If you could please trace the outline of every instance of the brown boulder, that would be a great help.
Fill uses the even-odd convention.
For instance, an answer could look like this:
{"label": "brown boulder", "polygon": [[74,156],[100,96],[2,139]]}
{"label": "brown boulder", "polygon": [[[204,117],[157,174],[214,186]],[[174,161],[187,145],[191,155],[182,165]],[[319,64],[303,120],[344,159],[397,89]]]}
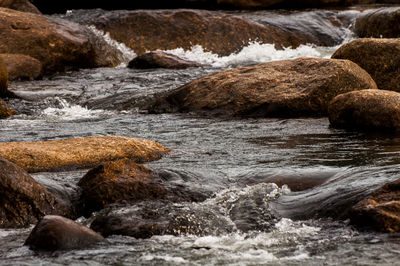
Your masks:
{"label": "brown boulder", "polygon": [[309,58],[302,58],[294,60],[286,60],[267,63],[259,65],[227,70],[200,78],[172,91],[160,99],[149,110],[153,112],[189,112],[210,113],[227,116],[275,117],[326,116],[328,104],[334,97],[340,94],[355,90],[370,89],[376,89],[376,84],[366,72],[351,61],[345,60],[314,59]]}
{"label": "brown boulder", "polygon": [[330,123],[334,127],[365,128],[379,128],[393,130],[400,130],[400,93],[391,91],[377,90],[364,90],[360,91],[355,91],[336,96],[330,104],[328,110]]}
{"label": "brown boulder", "polygon": [[367,38],[375,37],[376,38],[400,38],[400,7],[388,7],[374,10],[368,10],[363,12],[356,20],[354,28],[355,33],[360,37]]}
{"label": "brown boulder", "polygon": [[41,185],[34,180],[31,176],[18,166],[0,157],[0,213],[0,228],[11,228],[25,227],[36,222],[42,217],[47,214],[52,214],[57,213],[65,215],[68,213],[67,208],[59,203],[54,196],[50,193]]}
{"label": "brown boulder", "polygon": [[202,192],[196,191],[191,191],[182,186],[175,186],[169,183],[166,187],[160,176],[149,169],[128,159],[123,159],[116,161],[103,163],[92,169],[79,181],[78,185],[81,189],[80,204],[80,208],[85,216],[90,216],[91,213],[102,209],[113,203],[130,202],[134,202],[152,199],[164,199],[175,202],[184,201],[202,201],[207,198]]}
{"label": "brown boulder", "polygon": [[40,221],[35,226],[26,240],[24,244],[30,247],[30,249],[35,250],[53,251],[58,250],[81,249],[99,242],[105,241],[103,237],[97,233],[83,225],[77,223],[69,219],[59,216],[51,215],[47,215]]}
{"label": "brown boulder", "polygon": [[6,67],[8,72],[8,76],[10,80],[20,79],[24,79],[33,80],[39,78],[41,75],[42,69],[42,65],[40,61],[36,59],[26,55],[18,54],[0,54],[0,57],[3,61]]}
{"label": "brown boulder", "polygon": [[199,67],[200,65],[194,62],[186,60],[172,54],[167,53],[158,51],[152,51],[154,52],[149,52],[138,56],[129,62],[128,67],[131,68],[143,69],[156,68],[179,69],[183,69],[191,67]]}
{"label": "brown boulder", "polygon": [[119,203],[124,201],[131,202],[146,199],[164,198],[167,193],[166,189],[154,182],[159,177],[149,169],[130,160],[125,159],[119,161],[103,163],[90,171],[79,181],[78,186],[82,188],[82,193],[80,199],[85,216],[89,216],[94,211],[100,210],[112,203]]}
{"label": "brown boulder", "polygon": [[8,72],[6,67],[3,61],[0,56],[0,98],[11,97],[15,97],[15,94],[12,92],[8,90]]}
{"label": "brown boulder", "polygon": [[111,161],[125,158],[129,158],[137,162],[146,162],[159,159],[170,150],[158,143],[148,140],[139,139],[115,136],[94,136],[90,137],[76,138],[71,139],[47,141],[29,142],[20,142],[0,143],[0,155],[12,162],[13,162],[30,172],[68,170],[72,169],[92,167],[102,162]]}
{"label": "brown boulder", "polygon": [[[107,56],[103,51],[99,51],[97,41],[106,43],[84,26],[61,19],[49,18],[39,15],[2,8],[0,8],[0,53],[13,54],[25,54],[37,59],[42,63],[44,73],[46,74],[73,68],[83,68],[105,66],[114,66],[118,64],[117,55],[113,56]],[[109,50],[113,50],[117,54],[116,48],[109,46]]]}
{"label": "brown boulder", "polygon": [[0,7],[12,9],[24,12],[28,12],[37,14],[41,14],[41,12],[28,0],[0,0]]}
{"label": "brown boulder", "polygon": [[[272,25],[263,25],[249,20],[245,18],[224,13],[212,11],[198,10],[138,10],[136,11],[115,11],[97,15],[92,18],[86,20],[85,23],[95,25],[97,28],[109,33],[112,38],[123,43],[132,49],[138,54],[142,54],[147,51],[162,50],[168,50],[177,48],[190,49],[195,45],[200,45],[206,50],[221,55],[227,55],[239,51],[250,43],[256,41],[262,43],[274,43],[277,48],[288,47],[290,46],[295,47],[310,41],[301,39],[288,31]],[[77,14],[79,17],[79,10]]]}
{"label": "brown boulder", "polygon": [[355,205],[352,209],[349,216],[351,223],[361,228],[367,228],[383,232],[400,232],[400,179],[387,184],[374,192],[369,196]]}
{"label": "brown boulder", "polygon": [[332,58],[341,59],[347,59],[353,61],[367,71],[375,81],[379,89],[396,91],[400,92],[400,39],[357,39],[340,47],[333,55]]}

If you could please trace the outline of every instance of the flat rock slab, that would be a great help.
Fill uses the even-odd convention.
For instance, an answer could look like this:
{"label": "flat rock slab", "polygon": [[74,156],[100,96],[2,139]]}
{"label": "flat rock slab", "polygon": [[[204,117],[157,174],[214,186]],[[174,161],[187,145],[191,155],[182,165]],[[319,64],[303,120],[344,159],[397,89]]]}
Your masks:
{"label": "flat rock slab", "polygon": [[259,65],[233,69],[223,71],[200,78],[170,92],[162,97],[150,108],[151,112],[159,113],[166,112],[192,112],[224,116],[281,117],[322,116],[326,115],[329,102],[337,95],[351,91],[366,89],[377,89],[376,85],[368,73],[353,62],[346,60],[318,59],[313,58],[299,58],[301,59],[271,62]]}
{"label": "flat rock slab", "polygon": [[329,118],[330,122],[333,127],[339,127],[359,129],[375,129],[400,130],[400,93],[391,91],[377,90],[363,90],[346,93],[335,97],[329,106]]}
{"label": "flat rock slab", "polygon": [[111,161],[124,158],[129,158],[137,162],[146,162],[159,159],[170,150],[158,143],[148,140],[124,137],[116,136],[95,136],[88,137],[49,141],[27,142],[20,142],[0,143],[0,155],[8,160],[17,164],[29,172],[68,170],[92,167],[102,162]]}
{"label": "flat rock slab", "polygon": [[379,89],[396,91],[400,92],[400,39],[389,39],[367,38],[365,39],[357,39],[340,47],[332,56],[332,58],[339,59],[345,59],[353,61],[368,72],[375,81]]}

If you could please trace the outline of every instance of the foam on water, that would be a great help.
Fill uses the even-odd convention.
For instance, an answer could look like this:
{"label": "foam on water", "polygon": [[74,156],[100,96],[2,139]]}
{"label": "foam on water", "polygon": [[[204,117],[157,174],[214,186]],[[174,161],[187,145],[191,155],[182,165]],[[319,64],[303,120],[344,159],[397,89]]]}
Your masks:
{"label": "foam on water", "polygon": [[97,118],[108,113],[103,110],[91,110],[85,107],[68,103],[65,99],[60,98],[56,97],[53,99],[58,102],[56,107],[49,107],[41,111],[40,117],[49,120],[65,120],[70,121],[72,120],[91,119]]}
{"label": "foam on water", "polygon": [[220,56],[211,52],[205,51],[203,47],[199,45],[195,45],[189,50],[185,50],[182,48],[164,51],[185,59],[206,65],[210,65],[213,67],[220,68],[233,67],[237,66],[262,63],[273,61],[289,59],[293,59],[301,57],[329,58],[338,47],[323,47],[312,45],[301,45],[294,49],[290,47],[280,50],[275,48],[274,44],[261,44],[256,42],[252,42],[240,51],[227,56]]}

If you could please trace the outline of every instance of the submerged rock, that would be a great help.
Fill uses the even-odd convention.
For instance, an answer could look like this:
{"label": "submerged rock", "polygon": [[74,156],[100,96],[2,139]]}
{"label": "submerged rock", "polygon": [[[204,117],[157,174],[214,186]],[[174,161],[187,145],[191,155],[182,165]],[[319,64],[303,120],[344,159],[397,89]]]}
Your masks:
{"label": "submerged rock", "polygon": [[18,166],[0,157],[0,213],[0,228],[13,228],[26,227],[33,223],[37,222],[42,216],[49,214],[55,214],[68,215],[68,208],[59,203],[57,199],[42,186],[38,183],[22,169]]}
{"label": "submerged rock", "polygon": [[33,80],[41,77],[42,69],[42,65],[40,61],[36,59],[26,55],[18,54],[0,54],[0,57],[3,61],[6,67],[8,72],[8,76],[10,80],[20,79],[24,79]]}
{"label": "submerged rock", "polygon": [[116,136],[93,136],[91,137],[75,138],[71,139],[47,141],[29,142],[20,142],[0,143],[0,155],[12,162],[20,166],[29,172],[50,171],[66,170],[92,167],[102,162],[128,158],[138,162],[146,162],[159,159],[170,150],[158,143],[148,140]]}
{"label": "submerged rock", "polygon": [[41,12],[28,0],[0,0],[0,7],[12,9],[24,12],[28,12],[37,14],[41,14]]}
{"label": "submerged rock", "polygon": [[135,51],[136,54],[142,54],[148,51],[177,49],[176,48],[190,49],[195,45],[201,45],[205,50],[221,55],[228,55],[232,53],[237,52],[252,42],[267,43],[273,43],[277,48],[290,47],[288,46],[296,47],[302,44],[309,43],[309,39],[303,39],[287,30],[271,25],[264,25],[252,21],[245,18],[215,11],[195,10],[137,10],[135,11],[115,11],[111,12],[94,14],[89,18],[83,18],[79,15],[79,11],[72,13],[69,19],[74,19],[79,22],[94,25],[99,29],[109,33],[112,38],[123,43]]}
{"label": "submerged rock", "polygon": [[267,63],[259,65],[233,69],[223,71],[200,78],[170,92],[166,96],[162,97],[150,108],[150,112],[194,112],[227,116],[276,117],[326,116],[329,102],[337,95],[351,91],[366,89],[376,89],[376,84],[366,72],[353,62],[346,60],[338,60],[301,58],[294,60],[286,60]]}
{"label": "submerged rock", "polygon": [[118,160],[118,161],[103,163],[91,170],[79,181],[78,185],[81,189],[80,204],[84,215],[89,216],[92,212],[100,210],[113,203],[130,202],[136,202],[141,200],[156,199],[165,199],[176,202],[181,201],[200,201],[205,200],[206,196],[200,192],[192,192],[186,188],[170,185],[165,187],[159,176],[147,168],[128,159]]}
{"label": "submerged rock", "polygon": [[400,7],[387,7],[374,10],[368,10],[362,13],[356,20],[354,28],[355,33],[360,37],[367,38],[375,37],[376,38],[400,38]]}
{"label": "submerged rock", "polygon": [[269,208],[269,203],[271,199],[278,197],[281,193],[275,184],[260,184],[255,186],[242,189],[236,188],[226,190],[221,192],[215,197],[200,203],[172,203],[168,201],[159,200],[139,202],[132,206],[117,205],[113,205],[99,212],[92,223],[91,228],[104,236],[115,235],[125,235],[140,238],[148,238],[154,235],[163,235],[167,234],[178,235],[190,234],[199,236],[227,234],[235,231],[246,232],[255,230],[260,231],[269,231],[280,218]]}
{"label": "submerged rock", "polygon": [[167,53],[158,51],[149,52],[138,56],[129,62],[128,67],[131,68],[143,69],[156,68],[179,69],[183,69],[191,67],[199,67],[200,65],[195,62],[185,60],[177,56]]}
{"label": "submerged rock", "polygon": [[358,129],[374,129],[378,128],[392,130],[400,130],[400,93],[391,91],[379,90],[363,90],[361,91],[355,91],[340,95],[334,98],[330,104],[328,109],[330,122],[333,127],[346,127]]}
{"label": "submerged rock", "polygon": [[[98,47],[95,43],[98,38],[87,27],[61,19],[49,18],[40,15],[12,10],[10,9],[0,8],[0,53],[13,54],[25,54],[37,59],[42,63],[44,73],[47,74],[74,68],[83,68],[105,66],[114,66],[120,62],[115,62],[115,58],[106,57],[102,51],[98,51]],[[115,51],[117,53],[116,49],[109,46],[109,50]]]}
{"label": "submerged rock", "polygon": [[357,203],[352,209],[349,216],[351,223],[361,228],[366,228],[384,232],[400,232],[400,179],[385,185],[371,194],[371,195]]}
{"label": "submerged rock", "polygon": [[367,71],[375,81],[379,89],[386,90],[391,90],[400,92],[400,39],[376,39],[373,38],[369,39],[357,39],[340,47],[332,56],[332,58],[341,59],[347,59],[353,61]]}
{"label": "submerged rock", "polygon": [[30,247],[30,249],[35,250],[53,251],[57,250],[80,249],[85,248],[98,242],[105,241],[102,236],[90,229],[69,219],[59,216],[51,215],[47,215],[40,221],[35,226],[26,240],[24,244]]}

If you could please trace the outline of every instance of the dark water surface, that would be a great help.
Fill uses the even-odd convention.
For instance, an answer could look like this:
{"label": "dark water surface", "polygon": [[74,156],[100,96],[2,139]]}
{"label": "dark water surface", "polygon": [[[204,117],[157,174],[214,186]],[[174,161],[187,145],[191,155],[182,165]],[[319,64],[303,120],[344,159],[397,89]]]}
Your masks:
{"label": "dark water surface", "polygon": [[[133,70],[123,67],[86,70],[65,73],[39,81],[10,82],[10,89],[28,100],[14,100],[10,103],[20,114],[0,121],[2,142],[48,140],[97,135],[116,135],[152,139],[174,150],[171,154],[158,161],[147,164],[152,170],[170,175],[172,182],[208,192],[214,196],[202,203],[184,204],[184,208],[195,210],[207,209],[215,212],[225,222],[210,224],[202,232],[216,232],[203,235],[158,236],[143,240],[130,237],[112,236],[107,238],[108,242],[84,250],[37,254],[22,246],[31,229],[0,230],[0,265],[7,265],[154,265],[158,264],[167,265],[289,265],[399,265],[400,236],[396,234],[381,234],[356,231],[344,221],[339,222],[328,219],[302,219],[319,214],[341,202],[355,200],[384,184],[400,177],[400,134],[361,133],[329,128],[329,119],[227,119],[197,116],[193,114],[147,114],[145,108],[159,94],[177,87],[198,77],[229,67],[303,56],[327,57],[337,48],[306,45],[295,49],[275,50],[272,45],[262,45],[254,43],[239,53],[224,58],[204,52],[201,47],[195,47],[190,51],[175,50],[174,53],[202,63],[209,63],[209,67],[180,70]],[[349,15],[357,15],[359,11],[346,11],[304,11],[288,15],[273,11],[240,14],[258,21],[272,23],[295,24],[293,17],[300,18],[299,27],[328,15],[344,21],[335,29],[326,26],[325,34],[347,42],[351,37],[351,31],[342,25],[351,26]],[[86,170],[57,173],[38,173],[33,176],[49,188],[67,193],[76,190],[76,184]],[[269,229],[244,231],[232,223],[229,213],[234,207],[246,217],[246,202],[260,200],[263,215],[246,218]],[[266,181],[272,178],[295,180],[307,180],[319,186],[302,191],[291,191],[287,186],[279,187]],[[272,201],[283,212],[290,210],[292,217],[268,221]],[[319,25],[318,32],[324,29],[324,22]],[[302,207],[295,204],[299,202],[308,203]],[[79,219],[85,224],[91,220]]]}

